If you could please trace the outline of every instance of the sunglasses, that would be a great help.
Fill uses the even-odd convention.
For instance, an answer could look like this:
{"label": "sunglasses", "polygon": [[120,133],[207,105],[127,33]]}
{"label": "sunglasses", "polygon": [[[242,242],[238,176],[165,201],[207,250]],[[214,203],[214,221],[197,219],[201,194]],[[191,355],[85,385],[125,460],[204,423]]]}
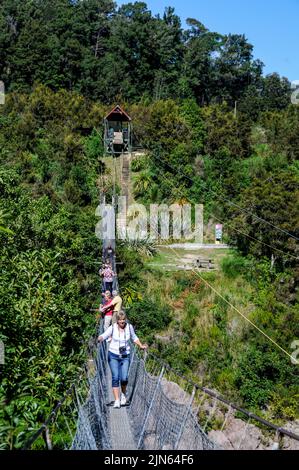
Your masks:
{"label": "sunglasses", "polygon": [[125,324],[127,322],[125,321],[118,321],[119,324]]}

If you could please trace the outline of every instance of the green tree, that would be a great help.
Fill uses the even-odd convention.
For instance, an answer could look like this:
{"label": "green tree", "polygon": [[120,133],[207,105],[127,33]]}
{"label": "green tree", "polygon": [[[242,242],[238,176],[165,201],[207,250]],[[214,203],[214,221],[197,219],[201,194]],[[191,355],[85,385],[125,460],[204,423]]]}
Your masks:
{"label": "green tree", "polygon": [[185,47],[184,60],[182,68],[182,74],[180,80],[180,95],[184,98],[189,98],[194,96],[199,104],[203,105],[209,103],[212,97],[212,85],[214,73],[214,56],[218,51],[221,41],[221,35],[217,33],[211,33],[200,21],[190,18],[186,20],[189,27],[189,29],[184,32]]}
{"label": "green tree", "polygon": [[263,102],[263,109],[268,111],[275,110],[281,110],[287,108],[290,103],[291,86],[289,81],[286,77],[281,78],[276,72],[265,77],[263,81],[263,87],[261,95]]}
{"label": "green tree", "polygon": [[[266,257],[276,263],[281,269],[286,261],[289,266],[294,266],[296,256],[298,256],[298,247],[295,240],[292,236],[299,238],[299,227],[298,222],[299,218],[298,209],[298,177],[289,170],[284,170],[272,173],[267,178],[263,178],[264,175],[260,175],[252,180],[250,186],[242,191],[236,208],[231,207],[231,228],[239,230],[235,232],[231,232],[231,239],[244,254],[251,254],[258,258]],[[286,260],[282,253],[288,253],[293,256]],[[250,240],[245,236],[249,234]],[[268,225],[264,220],[269,221]]]}
{"label": "green tree", "polygon": [[223,37],[220,49],[219,54],[215,59],[215,71],[217,86],[216,94],[221,100],[225,100],[232,105],[244,94],[249,85],[256,84],[262,73],[263,63],[258,60],[253,60],[253,46],[248,43],[244,35],[230,34]]}

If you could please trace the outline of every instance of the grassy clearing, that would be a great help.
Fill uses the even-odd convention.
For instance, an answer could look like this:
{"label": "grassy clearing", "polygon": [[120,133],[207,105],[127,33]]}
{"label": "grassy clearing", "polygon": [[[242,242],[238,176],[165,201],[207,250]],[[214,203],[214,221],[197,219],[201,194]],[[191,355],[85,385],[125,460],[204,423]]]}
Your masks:
{"label": "grassy clearing", "polygon": [[[184,269],[187,270],[195,267],[196,259],[207,260],[211,259],[213,262],[215,270],[219,270],[222,259],[229,254],[232,250],[224,249],[209,249],[187,250],[179,248],[173,249],[166,246],[164,247],[159,247],[156,255],[152,258],[151,258],[147,264],[148,267],[162,271],[176,271]],[[208,271],[210,270],[202,267],[201,271]]]}
{"label": "grassy clearing", "polygon": [[[240,316],[218,296],[193,271],[169,272],[163,272],[164,263],[171,261],[169,250],[163,248],[155,258],[156,266],[144,274],[145,288],[144,295],[158,304],[170,306],[172,319],[167,328],[159,333],[153,346],[170,364],[187,375],[198,383],[218,388],[222,392],[229,392],[231,396],[235,395],[230,370],[234,363],[234,358],[242,348],[242,339],[249,327],[245,320]],[[252,287],[240,276],[230,280],[222,271],[200,273],[200,275],[234,306],[247,316],[255,309],[251,301],[252,297]],[[219,264],[225,253],[217,253],[218,257],[217,262]],[[217,371],[212,369],[219,360]],[[180,255],[184,254],[184,250],[180,250]]]}
{"label": "grassy clearing", "polygon": [[[173,313],[173,319],[168,328],[167,335],[175,336],[178,320],[188,322],[188,311],[192,310],[192,326],[195,330],[190,333],[189,348],[195,347],[198,340],[197,329],[206,337],[215,322],[213,312],[219,302],[226,303],[201,280],[201,276],[229,302],[236,307],[247,317],[254,308],[251,302],[252,294],[252,287],[240,276],[234,279],[229,279],[220,271],[197,273],[190,271],[168,272],[163,272],[163,268],[171,262],[169,250],[161,249],[155,257],[155,263],[150,263],[151,269],[144,276],[146,288],[144,295],[151,298],[156,302],[169,305]],[[227,305],[227,319],[229,331],[240,337],[247,326],[246,321],[231,307]],[[218,266],[224,255],[219,253],[217,262]],[[184,329],[180,324],[180,328],[184,333]],[[185,250],[180,250],[182,255]]]}

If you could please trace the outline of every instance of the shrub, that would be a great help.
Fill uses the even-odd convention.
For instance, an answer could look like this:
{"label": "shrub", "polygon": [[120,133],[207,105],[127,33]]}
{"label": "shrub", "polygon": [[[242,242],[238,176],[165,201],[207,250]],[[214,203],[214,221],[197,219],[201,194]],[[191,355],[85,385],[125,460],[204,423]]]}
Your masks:
{"label": "shrub", "polygon": [[222,270],[225,275],[231,279],[235,279],[236,278],[241,274],[245,272],[248,265],[248,263],[246,259],[239,255],[235,254],[226,257],[222,260],[221,265]]}
{"label": "shrub", "polygon": [[131,165],[131,170],[134,172],[138,172],[147,169],[148,165],[148,157],[146,156],[141,156],[143,157],[139,157],[132,160]]}
{"label": "shrub", "polygon": [[160,305],[150,299],[144,298],[142,300],[133,303],[129,310],[129,319],[130,321],[142,335],[148,335],[167,327],[171,320],[170,309],[168,306]]}

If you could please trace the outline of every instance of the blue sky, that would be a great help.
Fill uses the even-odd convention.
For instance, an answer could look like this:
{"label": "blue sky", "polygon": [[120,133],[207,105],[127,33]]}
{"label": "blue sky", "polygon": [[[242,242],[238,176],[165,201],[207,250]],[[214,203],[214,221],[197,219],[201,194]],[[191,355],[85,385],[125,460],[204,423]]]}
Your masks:
{"label": "blue sky", "polygon": [[[180,17],[184,27],[186,18],[191,17],[199,20],[211,31],[216,31],[223,34],[231,33],[244,34],[248,40],[254,47],[254,57],[260,59],[265,65],[264,74],[275,72],[287,77],[290,81],[299,80],[299,0],[169,0],[144,0],[154,15],[163,13],[166,6],[173,6]],[[118,0],[117,4],[119,5],[130,2]]]}

